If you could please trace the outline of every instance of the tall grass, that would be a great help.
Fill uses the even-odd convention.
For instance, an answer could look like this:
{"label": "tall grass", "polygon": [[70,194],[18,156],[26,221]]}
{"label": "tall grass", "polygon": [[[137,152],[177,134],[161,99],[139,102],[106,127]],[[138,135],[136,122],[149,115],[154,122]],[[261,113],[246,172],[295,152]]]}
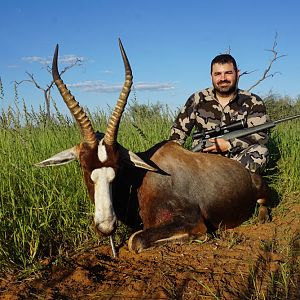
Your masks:
{"label": "tall grass", "polygon": [[[1,112],[0,125],[0,154],[1,160],[0,179],[0,264],[2,268],[14,266],[20,267],[25,269],[41,258],[61,253],[81,246],[88,241],[95,244],[102,240],[95,233],[92,227],[93,206],[88,198],[78,161],[60,167],[50,168],[36,168],[34,164],[47,158],[54,154],[77,144],[80,140],[78,129],[70,118],[62,115],[57,110],[52,120],[47,120],[45,112],[41,109],[37,112],[28,109],[23,102],[21,110],[17,105]],[[127,112],[123,116],[120,128],[119,141],[126,147],[134,151],[140,151],[161,140],[167,138],[171,123],[167,108],[162,108],[159,114],[150,113],[147,119],[143,119],[138,112],[133,116]],[[90,114],[94,128],[101,131],[105,129],[108,117],[102,110]]]}
{"label": "tall grass", "polygon": [[[0,117],[0,159],[1,163],[0,174],[0,264],[2,270],[7,270],[13,266],[26,269],[35,264],[39,259],[63,253],[81,247],[87,242],[97,244],[103,240],[92,229],[92,220],[93,206],[88,198],[78,162],[74,162],[60,167],[40,169],[34,166],[34,164],[78,143],[80,139],[77,127],[69,117],[60,114],[57,110],[51,120],[47,119],[45,111],[41,108],[37,112],[27,107],[25,103],[16,102],[14,106],[10,106],[6,111],[2,110]],[[118,138],[119,142],[129,149],[137,152],[145,150],[152,145],[168,137],[170,129],[174,116],[167,108],[160,105],[141,106],[133,103],[123,115]],[[272,142],[279,151],[280,157],[271,178],[273,184],[278,191],[299,192],[300,167],[299,149],[300,121],[296,120],[281,125],[272,132]],[[89,112],[94,128],[104,131],[109,114],[102,111]]]}
{"label": "tall grass", "polygon": [[293,191],[299,191],[300,175],[300,121],[299,119],[294,121],[289,121],[284,124],[277,126],[276,130],[274,130],[272,136],[273,142],[278,148],[278,159],[277,163],[278,171],[276,175],[276,183],[278,190],[282,193],[284,192],[289,193]]}
{"label": "tall grass", "polygon": [[[90,228],[88,223],[90,208],[90,204],[87,199],[77,163],[56,169],[41,169],[34,167],[35,163],[58,151],[77,143],[78,133],[74,125],[67,126],[66,124],[59,125],[55,122],[45,126],[41,125],[44,117],[40,118],[41,124],[28,124],[24,127],[11,126],[0,129],[0,148],[2,168],[0,170],[0,193],[1,197],[0,220],[1,224],[0,233],[1,244],[0,249],[0,261],[3,266],[12,263],[26,268],[37,259],[46,255],[57,254],[62,248],[76,246],[85,239],[90,238]],[[19,122],[15,118],[14,123]]]}

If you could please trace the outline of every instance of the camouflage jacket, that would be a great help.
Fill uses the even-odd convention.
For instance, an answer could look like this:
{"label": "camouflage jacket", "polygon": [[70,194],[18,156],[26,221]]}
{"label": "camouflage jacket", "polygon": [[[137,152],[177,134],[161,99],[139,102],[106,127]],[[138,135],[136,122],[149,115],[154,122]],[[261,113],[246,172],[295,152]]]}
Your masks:
{"label": "camouflage jacket", "polygon": [[[198,131],[209,130],[213,129],[218,126],[228,125],[236,121],[242,120],[246,120],[247,128],[265,123],[268,119],[266,112],[266,108],[261,98],[256,95],[246,91],[238,89],[235,97],[224,107],[217,101],[213,88],[208,88],[206,89],[195,93],[190,96],[177,117],[171,129],[171,134],[170,139],[175,140],[182,145],[190,134],[193,128]],[[231,148],[228,150],[233,153],[239,152],[254,144],[266,145],[268,138],[267,133],[263,132],[259,132],[239,139],[235,138],[230,140]],[[199,142],[195,140],[192,145],[194,146]]]}

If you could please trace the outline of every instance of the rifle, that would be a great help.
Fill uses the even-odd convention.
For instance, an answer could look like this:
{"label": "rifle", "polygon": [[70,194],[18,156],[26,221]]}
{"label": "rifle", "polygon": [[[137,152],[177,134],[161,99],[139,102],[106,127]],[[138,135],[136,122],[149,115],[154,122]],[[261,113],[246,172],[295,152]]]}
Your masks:
{"label": "rifle", "polygon": [[208,141],[211,138],[222,138],[228,140],[234,138],[238,138],[243,137],[255,133],[274,127],[279,123],[294,119],[300,117],[300,115],[296,115],[294,116],[288,117],[278,120],[269,122],[259,125],[251,127],[246,128],[246,122],[242,120],[229,125],[219,126],[214,129],[202,132],[195,132],[193,135],[193,139],[200,138],[199,142],[196,146],[191,149],[192,152],[197,152],[201,151],[205,148],[214,145]]}

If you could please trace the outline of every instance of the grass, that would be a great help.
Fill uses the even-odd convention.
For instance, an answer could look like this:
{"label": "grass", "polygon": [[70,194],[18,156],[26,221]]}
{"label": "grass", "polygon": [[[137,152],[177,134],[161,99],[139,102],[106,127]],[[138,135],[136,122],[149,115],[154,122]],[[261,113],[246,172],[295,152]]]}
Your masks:
{"label": "grass", "polygon": [[273,236],[268,240],[261,241],[260,250],[261,248],[261,253],[256,261],[252,262],[250,265],[248,277],[248,287],[246,291],[238,295],[243,299],[297,299],[297,295],[299,296],[299,254],[299,244],[300,238],[299,233],[290,233],[284,234],[277,232],[281,229],[275,230]]}
{"label": "grass", "polygon": [[[0,170],[0,263],[2,270],[6,268],[15,267],[26,269],[44,257],[56,255],[82,246],[86,243],[98,243],[102,241],[95,233],[92,227],[93,206],[87,195],[78,161],[64,166],[53,168],[36,168],[34,164],[47,158],[56,153],[73,146],[80,141],[78,129],[69,118],[56,112],[52,120],[46,120],[43,109],[37,113],[33,111],[29,111],[24,103],[22,109],[9,107],[7,111],[2,111],[0,122],[0,152],[2,166]],[[129,149],[136,151],[140,151],[161,140],[167,138],[171,123],[167,108],[161,107],[159,115],[149,108],[147,119],[138,114],[125,113],[120,127],[119,142]],[[94,126],[102,132],[105,128],[108,116],[101,111],[97,111],[90,115]]]}
{"label": "grass", "polygon": [[[70,118],[62,115],[56,110],[54,117],[50,120],[46,120],[45,113],[42,108],[37,112],[28,109],[24,102],[20,106],[17,102],[15,107],[10,107],[0,115],[0,153],[1,159],[0,180],[0,259],[1,271],[8,271],[14,269],[30,270],[38,267],[40,260],[49,257],[64,255],[71,251],[93,244],[107,242],[107,239],[101,238],[95,233],[92,227],[93,206],[88,197],[78,162],[59,167],[42,169],[36,168],[34,164],[76,144],[81,140],[76,126]],[[284,196],[293,194],[299,196],[300,168],[299,150],[300,146],[300,120],[294,120],[277,126],[272,132],[270,146],[272,154],[270,165],[266,173],[266,177],[280,199]],[[170,129],[174,116],[167,107],[157,106],[140,106],[134,102],[123,115],[119,133],[118,140],[122,145],[135,152],[144,150],[156,143],[168,137]],[[270,278],[273,292],[280,286],[280,293],[286,293],[292,278],[289,274],[291,264],[283,264],[280,268],[280,273]],[[102,111],[89,112],[94,128],[104,131],[108,117],[106,113]],[[240,243],[239,236],[233,235],[229,237],[228,250]],[[252,280],[254,289],[257,288],[254,274]],[[288,203],[280,203],[279,207],[288,207]],[[291,197],[299,203],[299,197]],[[120,228],[120,232],[124,233],[124,228]]]}

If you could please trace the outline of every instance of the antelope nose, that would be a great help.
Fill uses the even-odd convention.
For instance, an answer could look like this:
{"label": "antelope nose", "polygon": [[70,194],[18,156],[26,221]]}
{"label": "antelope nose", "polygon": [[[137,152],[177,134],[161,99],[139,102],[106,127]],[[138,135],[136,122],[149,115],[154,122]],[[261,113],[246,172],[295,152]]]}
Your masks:
{"label": "antelope nose", "polygon": [[116,229],[117,225],[116,219],[114,218],[115,219],[102,221],[97,223],[95,219],[95,225],[96,229],[104,235],[107,236],[111,235]]}

